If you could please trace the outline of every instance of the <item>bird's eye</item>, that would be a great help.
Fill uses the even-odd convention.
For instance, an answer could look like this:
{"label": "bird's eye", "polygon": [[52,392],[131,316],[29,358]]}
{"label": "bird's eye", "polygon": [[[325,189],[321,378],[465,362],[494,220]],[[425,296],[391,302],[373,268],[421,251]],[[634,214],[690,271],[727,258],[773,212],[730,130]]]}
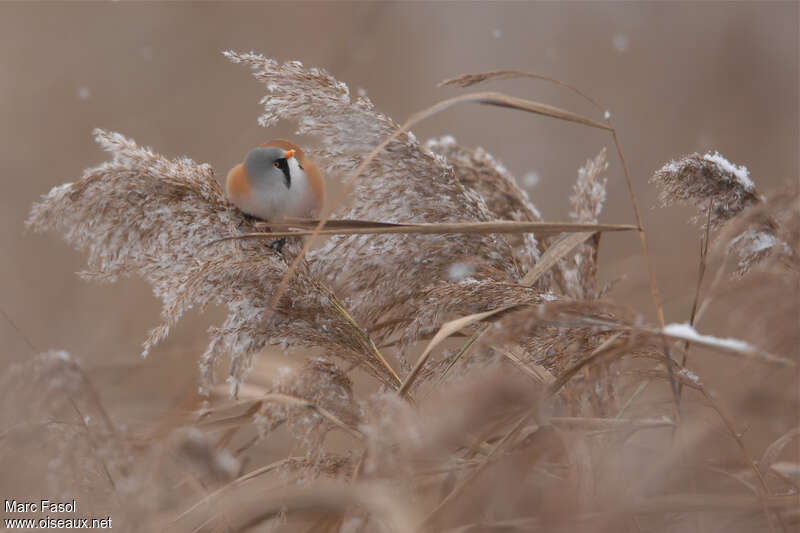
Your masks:
{"label": "bird's eye", "polygon": [[300,170],[304,170],[303,166],[302,165],[298,163],[299,168]]}
{"label": "bird's eye", "polygon": [[278,161],[275,161],[273,164],[274,167],[276,168],[280,168],[280,165]]}

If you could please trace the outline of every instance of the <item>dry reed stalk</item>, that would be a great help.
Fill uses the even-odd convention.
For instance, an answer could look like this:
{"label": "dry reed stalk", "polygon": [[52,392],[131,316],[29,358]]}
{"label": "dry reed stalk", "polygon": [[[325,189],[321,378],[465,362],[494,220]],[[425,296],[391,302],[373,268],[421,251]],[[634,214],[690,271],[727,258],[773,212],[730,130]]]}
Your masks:
{"label": "dry reed stalk", "polygon": [[536,73],[514,70],[502,70],[486,72],[465,74],[457,77],[448,79],[443,81],[438,84],[439,87],[450,86],[456,86],[464,88],[477,84],[492,80],[496,80],[525,78],[540,79],[564,87],[583,98],[593,105],[598,109],[603,110],[602,106],[584,92],[573,86],[557,79]]}
{"label": "dry reed stalk", "polygon": [[[594,224],[500,221],[469,223],[394,224],[384,223],[370,226],[368,222],[360,222],[353,227],[347,227],[339,221],[339,228],[317,230],[316,235],[409,234],[469,234],[536,233],[547,235],[555,235],[563,233],[596,232],[609,232],[637,230],[636,226],[621,224]],[[284,231],[256,232],[245,235],[229,237],[212,242],[215,244],[232,240],[269,239],[291,236],[306,236],[315,234],[313,229],[288,229]],[[285,226],[302,227],[300,223],[289,223]],[[277,227],[281,224],[273,224]]]}

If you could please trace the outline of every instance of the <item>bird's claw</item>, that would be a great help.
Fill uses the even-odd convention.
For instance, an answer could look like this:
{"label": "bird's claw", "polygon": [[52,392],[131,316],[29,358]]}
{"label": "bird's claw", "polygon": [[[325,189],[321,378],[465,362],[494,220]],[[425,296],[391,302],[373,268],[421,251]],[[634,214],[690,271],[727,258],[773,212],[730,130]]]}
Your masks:
{"label": "bird's claw", "polygon": [[246,222],[250,223],[252,226],[261,220],[251,215],[244,213],[242,213],[242,217],[238,225],[237,224],[237,229],[241,228],[242,225]]}
{"label": "bird's claw", "polygon": [[281,238],[273,241],[267,246],[271,249],[277,252],[278,253],[282,253],[282,250],[286,243],[286,236]]}

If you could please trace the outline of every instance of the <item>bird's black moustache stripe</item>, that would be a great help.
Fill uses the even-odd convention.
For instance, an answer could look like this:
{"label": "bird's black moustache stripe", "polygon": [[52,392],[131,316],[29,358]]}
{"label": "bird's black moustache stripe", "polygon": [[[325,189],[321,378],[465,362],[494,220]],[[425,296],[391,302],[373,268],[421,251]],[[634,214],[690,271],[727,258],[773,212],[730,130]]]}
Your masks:
{"label": "bird's black moustache stripe", "polygon": [[291,186],[291,176],[289,167],[288,162],[286,158],[282,158],[277,160],[280,170],[282,170],[284,177],[285,184],[288,190]]}

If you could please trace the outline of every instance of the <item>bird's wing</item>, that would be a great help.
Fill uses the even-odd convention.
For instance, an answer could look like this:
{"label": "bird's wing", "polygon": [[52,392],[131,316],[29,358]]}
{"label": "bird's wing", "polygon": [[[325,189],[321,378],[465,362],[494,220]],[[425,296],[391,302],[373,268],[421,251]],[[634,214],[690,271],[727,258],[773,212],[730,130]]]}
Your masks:
{"label": "bird's wing", "polygon": [[236,202],[241,198],[248,196],[250,192],[250,182],[244,164],[240,163],[231,169],[227,175],[226,184],[226,191],[229,198]]}

